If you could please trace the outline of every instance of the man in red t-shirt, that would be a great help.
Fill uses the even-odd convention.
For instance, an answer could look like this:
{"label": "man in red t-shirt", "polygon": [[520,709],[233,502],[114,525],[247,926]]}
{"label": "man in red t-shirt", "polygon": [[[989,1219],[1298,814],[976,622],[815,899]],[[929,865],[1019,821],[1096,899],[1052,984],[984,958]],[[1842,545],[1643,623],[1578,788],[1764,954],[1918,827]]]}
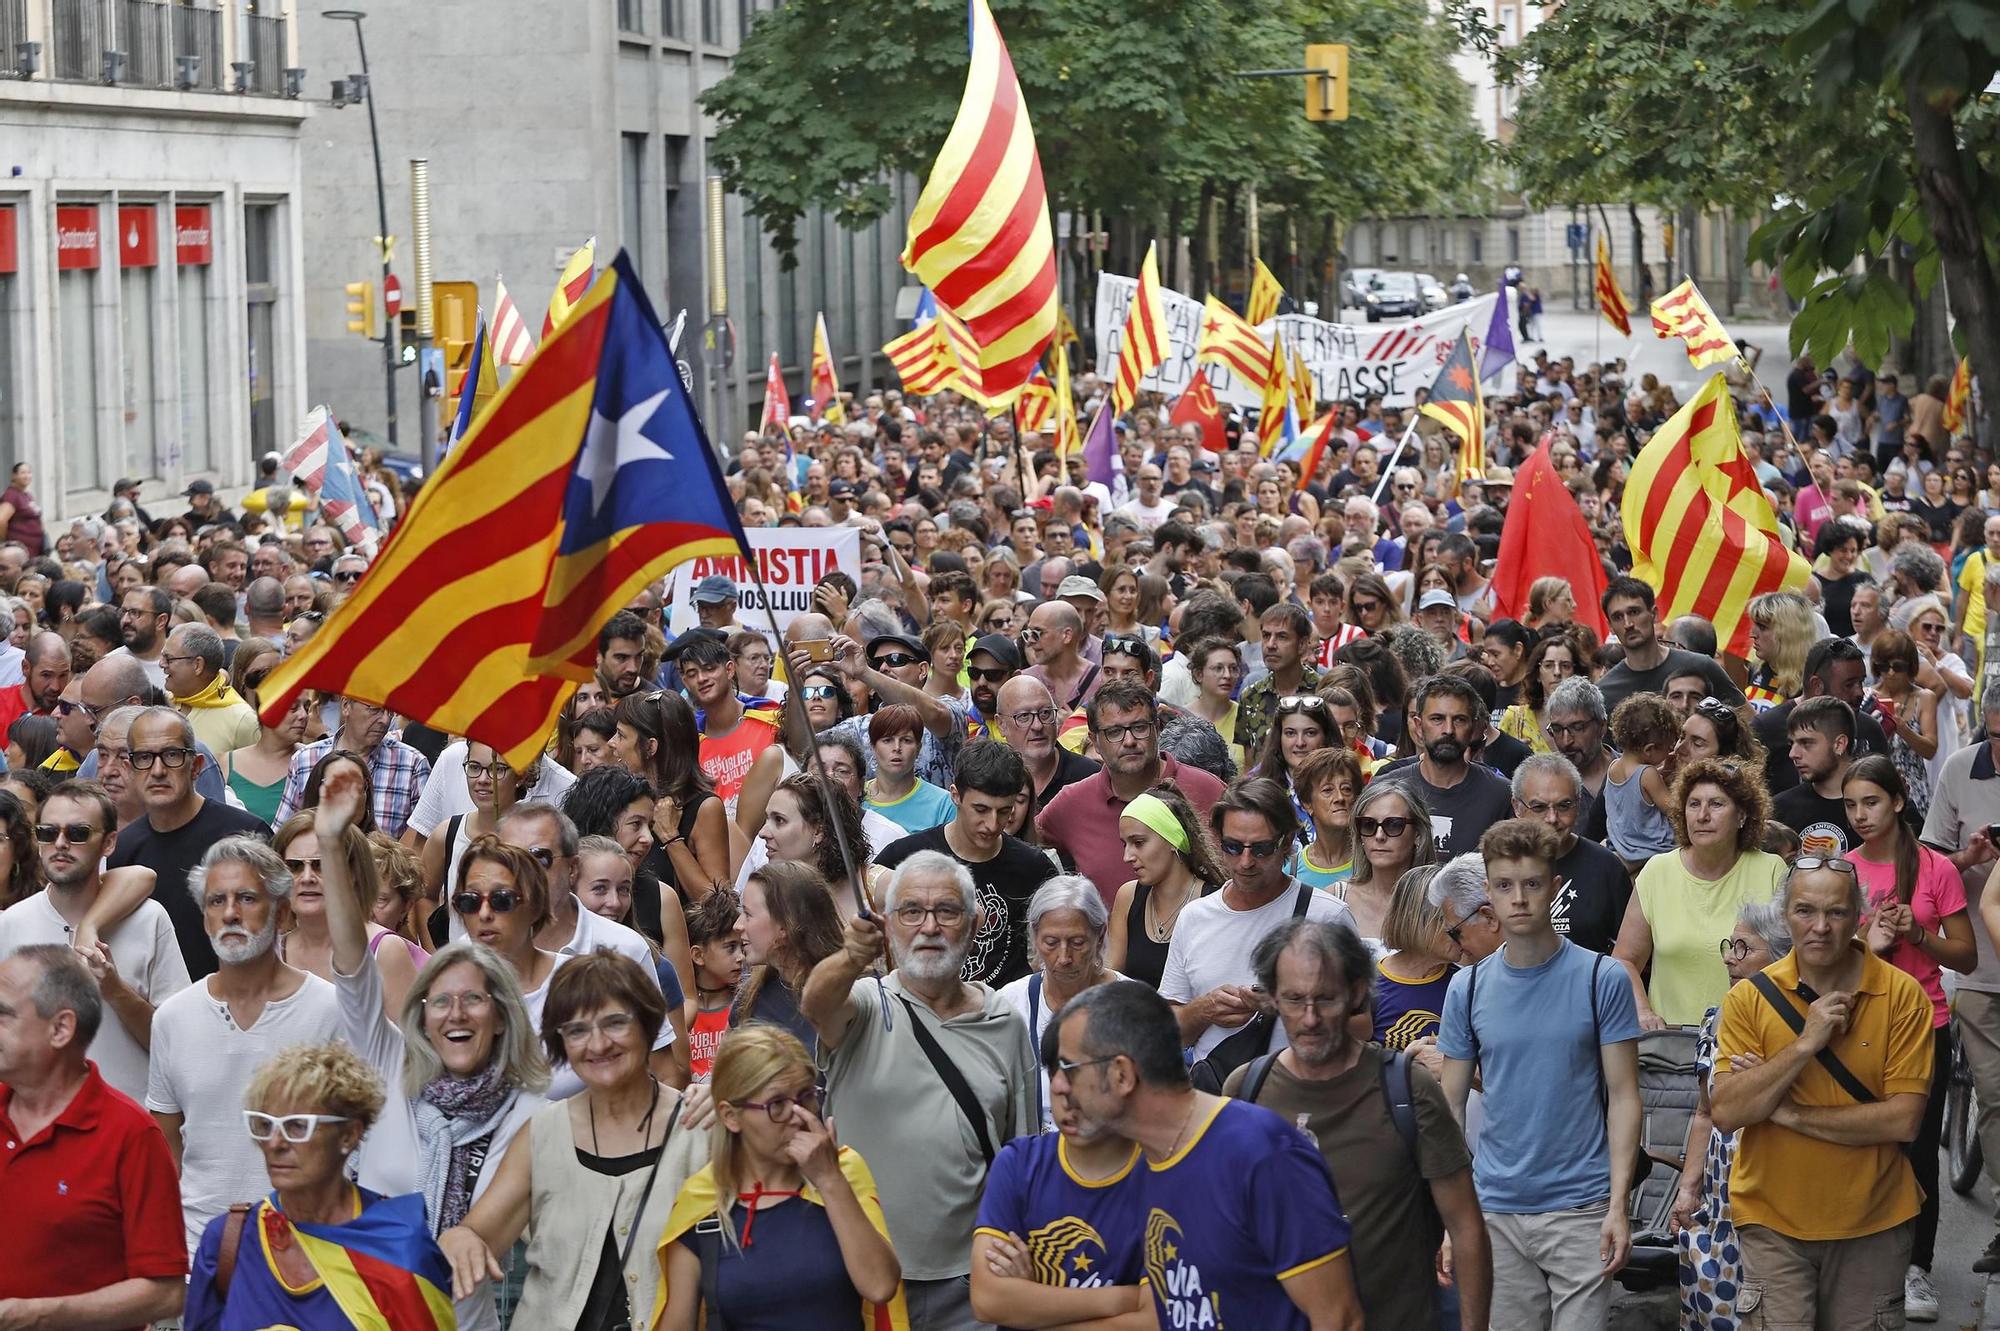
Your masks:
{"label": "man in red t-shirt", "polygon": [[71,678],[69,647],[57,633],[45,631],[33,636],[26,647],[23,664],[23,681],[17,686],[0,693],[0,743],[4,743],[6,733],[14,721],[25,715],[50,716]]}
{"label": "man in red t-shirt", "polygon": [[164,1134],[146,1111],[104,1082],[85,1052],[106,1015],[96,982],[82,960],[66,946],[48,944],[25,947],[0,963],[0,1191],[13,1215],[34,1220],[14,1226],[0,1253],[0,1324],[140,1327],[181,1314],[188,1265],[176,1171]]}

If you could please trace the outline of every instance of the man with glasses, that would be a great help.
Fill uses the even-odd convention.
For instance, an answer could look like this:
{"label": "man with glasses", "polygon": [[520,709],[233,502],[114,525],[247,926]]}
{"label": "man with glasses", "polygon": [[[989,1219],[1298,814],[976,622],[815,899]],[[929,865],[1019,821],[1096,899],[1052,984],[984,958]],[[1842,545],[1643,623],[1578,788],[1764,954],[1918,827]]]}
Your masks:
{"label": "man with glasses", "polygon": [[1745,701],[1742,693],[1716,660],[1669,647],[1660,637],[1654,588],[1639,579],[1626,576],[1612,579],[1600,600],[1604,614],[1625,652],[1624,659],[1597,681],[1608,713],[1635,692],[1663,692],[1668,676],[1696,669],[1708,680],[1708,694],[1736,706]]}
{"label": "man with glasses", "polygon": [[[974,936],[987,929],[973,875],[951,855],[920,850],[903,861],[887,883],[880,917],[858,917],[847,922],[844,948],[816,965],[801,994],[799,1009],[817,1033],[830,1111],[839,1117],[844,1140],[871,1162],[902,1271],[910,1326],[935,1331],[970,1331],[980,1325],[970,1306],[969,1269],[980,1198],[990,1166],[1007,1141],[1037,1130],[1034,1094],[1038,1074],[1026,1026],[993,986],[962,978]],[[894,969],[884,978],[874,973],[885,957]]]}
{"label": "man with glasses", "polygon": [[[1299,824],[1289,796],[1274,780],[1253,778],[1234,783],[1215,800],[1207,816],[1220,850],[1220,862],[1230,875],[1221,890],[1187,903],[1180,912],[1168,951],[1159,993],[1173,1004],[1183,1039],[1197,1061],[1208,1057],[1222,1042],[1264,1010],[1268,995],[1256,990],[1252,955],[1260,940],[1292,917],[1355,926],[1346,904],[1295,879],[1285,868]],[[1237,1043],[1224,1057],[1230,1066],[1214,1068],[1219,1078],[1267,1050]],[[1271,1030],[1268,1048],[1284,1048],[1285,1034],[1282,1028]]]}
{"label": "man with glasses", "polygon": [[132,659],[142,666],[150,683],[157,688],[165,688],[164,669],[159,660],[170,624],[173,598],[165,589],[156,586],[133,588],[121,597],[119,615],[123,645],[106,655],[105,660]]}
{"label": "man with glasses", "polygon": [[1586,839],[1602,843],[1607,837],[1606,811],[1601,795],[1614,754],[1605,744],[1608,712],[1603,695],[1596,684],[1580,673],[1563,680],[1546,697],[1544,729],[1556,751],[1570,762],[1581,779],[1583,804],[1579,834]]}
{"label": "man with glasses", "polygon": [[1484,738],[1489,715],[1476,688],[1463,678],[1442,673],[1425,679],[1416,689],[1413,706],[1421,750],[1418,762],[1381,774],[1381,779],[1403,783],[1431,813],[1437,856],[1441,859],[1473,849],[1488,827],[1510,816],[1508,784],[1490,768],[1471,762],[1471,749]]}
{"label": "man with glasses", "polygon": [[8,1146],[0,1158],[0,1189],[24,1220],[9,1237],[7,1260],[0,1268],[0,1309],[15,1326],[141,1326],[180,1316],[188,1266],[175,1164],[157,1127],[140,1106],[113,1087],[93,1059],[110,1015],[83,962],[63,942],[34,944],[0,961],[0,1137]]}
{"label": "man with glasses", "polygon": [[1852,1328],[1898,1325],[1904,1320],[1905,1284],[1921,1192],[1904,1149],[1917,1136],[1931,1089],[1934,1054],[1932,1004],[1915,978],[1862,945],[1857,936],[1866,908],[1864,889],[1851,862],[1830,856],[1801,855],[1786,876],[1780,899],[1793,943],[1792,952],[1724,996],[1714,1058],[1712,1117],[1718,1131],[1739,1134],[1729,1181],[1731,1214],[1753,1290],[1772,1314],[1800,1326]]}
{"label": "man with glasses", "polygon": [[1277,713],[1280,698],[1317,692],[1320,671],[1313,663],[1315,647],[1312,615],[1295,603],[1282,601],[1263,611],[1258,620],[1264,672],[1243,688],[1238,699],[1235,740],[1254,761],[1261,752]]}
{"label": "man with glasses", "polygon": [[1629,1196],[1639,1147],[1638,1022],[1631,987],[1619,965],[1563,939],[1552,922],[1559,835],[1540,820],[1511,818],[1490,828],[1481,840],[1490,908],[1505,938],[1498,952],[1452,977],[1437,1045],[1445,1058],[1443,1085],[1462,1123],[1476,1072],[1480,1076],[1485,1109],[1473,1171],[1493,1250],[1492,1326],[1581,1331],[1605,1326],[1615,1276],[1630,1256]]}
{"label": "man with glasses", "polygon": [[[960,755],[951,795],[955,808],[953,817],[942,824],[900,837],[876,851],[875,862],[891,869],[921,852],[943,853],[964,867],[975,885],[981,925],[970,937],[962,971],[964,978],[998,988],[1028,973],[1031,952],[1027,927],[1027,908],[1037,888],[1058,871],[1042,851],[1004,831],[1017,810],[1029,778],[1021,757],[1008,746],[986,739],[968,744]],[[1019,680],[1009,687],[1031,686],[1033,681]]]}
{"label": "man with glasses", "polygon": [[170,707],[150,706],[140,711],[131,723],[123,763],[132,769],[122,777],[135,788],[146,815],[121,828],[105,863],[109,870],[135,865],[154,871],[153,900],[163,906],[174,925],[187,971],[197,979],[215,970],[215,958],[199,906],[187,890],[190,874],[211,846],[228,836],[269,834],[270,828],[253,815],[218,800],[206,798],[196,787],[197,774],[208,762],[197,748],[189,720]]}
{"label": "man with glasses", "polygon": [[[147,900],[102,933],[85,958],[110,1011],[88,1044],[90,1057],[107,1085],[136,1101],[145,1095],[151,1025],[156,1005],[191,983],[170,918],[158,902]],[[56,788],[44,803],[34,830],[45,889],[0,913],[0,957],[37,944],[75,945],[77,928],[98,898],[102,884],[101,859],[115,840],[112,802],[103,790],[90,782],[70,781]]]}
{"label": "man with glasses", "polygon": [[1460,965],[1473,965],[1499,950],[1506,939],[1494,907],[1487,894],[1485,865],[1482,856],[1476,851],[1454,857],[1440,866],[1426,889],[1426,901],[1442,918],[1444,936],[1457,951],[1456,959]]}
{"label": "man with glasses", "polygon": [[1066,710],[1086,706],[1102,683],[1100,665],[1088,659],[1085,622],[1073,607],[1062,601],[1048,601],[1036,607],[1022,636],[1032,663],[1025,674],[1042,682]]}
{"label": "man with glasses", "polygon": [[402,837],[431,773],[430,763],[421,752],[391,734],[394,715],[388,709],[358,698],[340,697],[337,709],[339,724],[337,731],[296,751],[291,760],[275,823],[281,823],[302,806],[305,788],[315,767],[327,754],[337,749],[359,754],[370,775],[372,813],[379,829],[393,838]]}
{"label": "man with glasses", "polygon": [[180,1180],[187,1245],[192,1253],[208,1223],[235,1202],[263,1195],[270,1187],[262,1154],[243,1130],[244,1095],[258,1068],[285,1048],[339,1038],[339,1000],[331,983],[281,960],[276,944],[283,904],[291,897],[295,879],[274,851],[255,835],[226,835],[207,844],[198,862],[173,887],[195,907],[208,963],[195,971],[197,981],[161,1003],[153,1017],[146,1105],[165,1134],[181,1173]]}
{"label": "man with glasses", "polygon": [[1182,764],[1159,750],[1160,704],[1150,689],[1124,680],[1102,685],[1086,711],[1090,734],[1103,769],[1062,789],[1038,814],[1037,825],[1045,845],[1055,849],[1074,870],[1093,881],[1110,905],[1120,886],[1131,878],[1117,822],[1129,801],[1163,781],[1173,784],[1204,814],[1222,793],[1222,783],[1209,773]]}
{"label": "man with glasses", "polygon": [[1031,677],[1017,677],[1002,687],[996,701],[1001,739],[1020,756],[1035,791],[1035,807],[1043,808],[1060,790],[1101,770],[1102,765],[1058,743],[1058,733],[1066,718],[1045,685]]}
{"label": "man with glasses", "polygon": [[1512,777],[1512,811],[1515,818],[1530,818],[1547,824],[1559,837],[1559,850],[1554,865],[1557,887],[1550,911],[1556,933],[1591,951],[1609,956],[1625,915],[1632,890],[1631,878],[1619,856],[1604,846],[1576,835],[1575,827],[1587,798],[1582,779],[1572,762],[1559,754],[1535,754],[1523,760]]}
{"label": "man with glasses", "polygon": [[225,673],[225,647],[220,637],[204,625],[181,624],[170,633],[161,659],[170,701],[189,718],[199,742],[215,753],[229,753],[255,743],[261,730],[255,712],[232,687]]}
{"label": "man with glasses", "polygon": [[[1353,1265],[1362,1305],[1374,1324],[1393,1327],[1487,1326],[1492,1274],[1488,1238],[1471,1177],[1471,1154],[1439,1084],[1406,1052],[1390,1053],[1355,1036],[1348,1021],[1370,1014],[1375,962],[1366,944],[1348,928],[1293,918],[1265,935],[1251,956],[1260,990],[1273,997],[1289,1046],[1273,1058],[1239,1069],[1224,1086],[1224,1093],[1261,1105],[1312,1135],[1334,1179],[1337,1195],[1353,1233]],[[1459,1317],[1442,1323],[1435,1265],[1442,1240],[1449,1234]]]}

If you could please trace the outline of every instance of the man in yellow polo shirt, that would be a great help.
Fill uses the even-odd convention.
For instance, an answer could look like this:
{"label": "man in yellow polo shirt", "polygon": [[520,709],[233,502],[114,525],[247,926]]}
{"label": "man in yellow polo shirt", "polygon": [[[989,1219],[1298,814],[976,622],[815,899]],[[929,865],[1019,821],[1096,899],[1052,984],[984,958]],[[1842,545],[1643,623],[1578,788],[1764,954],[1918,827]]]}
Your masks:
{"label": "man in yellow polo shirt", "polygon": [[[1812,1327],[1820,1331],[1854,1331],[1903,1324],[1904,1282],[1921,1194],[1902,1147],[1916,1137],[1930,1088],[1933,1058],[1932,1005],[1917,981],[1866,949],[1857,937],[1865,899],[1852,865],[1843,859],[1801,855],[1787,876],[1781,899],[1795,945],[1791,955],[1731,989],[1722,1003],[1713,1088],[1713,1121],[1722,1132],[1741,1131],[1730,1181],[1732,1212],[1747,1273],[1735,1310],[1750,1325]],[[1734,1070],[1731,1059],[1746,1054],[1762,1061]]]}

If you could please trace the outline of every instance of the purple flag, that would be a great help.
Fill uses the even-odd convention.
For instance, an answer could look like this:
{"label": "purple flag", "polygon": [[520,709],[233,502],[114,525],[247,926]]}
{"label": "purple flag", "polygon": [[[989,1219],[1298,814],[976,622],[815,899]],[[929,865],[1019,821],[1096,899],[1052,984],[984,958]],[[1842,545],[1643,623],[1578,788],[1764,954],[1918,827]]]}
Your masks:
{"label": "purple flag", "polygon": [[1481,382],[1491,379],[1511,368],[1517,360],[1509,315],[1508,288],[1504,278],[1500,282],[1494,311],[1483,344],[1480,371]]}
{"label": "purple flag", "polygon": [[1087,479],[1092,482],[1100,482],[1108,487],[1112,485],[1116,472],[1117,452],[1115,432],[1115,416],[1107,400],[1100,408],[1092,423],[1083,445]]}

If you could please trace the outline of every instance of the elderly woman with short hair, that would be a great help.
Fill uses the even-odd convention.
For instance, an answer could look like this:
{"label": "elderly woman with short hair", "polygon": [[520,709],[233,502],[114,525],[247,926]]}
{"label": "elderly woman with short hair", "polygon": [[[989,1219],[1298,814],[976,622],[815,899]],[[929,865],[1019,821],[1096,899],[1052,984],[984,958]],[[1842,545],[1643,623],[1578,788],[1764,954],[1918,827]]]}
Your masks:
{"label": "elderly woman with short hair", "polygon": [[[1039,1048],[1044,1029],[1071,998],[1089,988],[1125,978],[1106,964],[1108,912],[1103,895],[1089,879],[1076,875],[1060,875],[1045,881],[1032,897],[1025,916],[1034,970],[999,989],[999,995],[1022,1016],[1035,1047]],[[1045,1069],[1041,1072],[1036,1101],[1041,1131],[1054,1130]]]}

